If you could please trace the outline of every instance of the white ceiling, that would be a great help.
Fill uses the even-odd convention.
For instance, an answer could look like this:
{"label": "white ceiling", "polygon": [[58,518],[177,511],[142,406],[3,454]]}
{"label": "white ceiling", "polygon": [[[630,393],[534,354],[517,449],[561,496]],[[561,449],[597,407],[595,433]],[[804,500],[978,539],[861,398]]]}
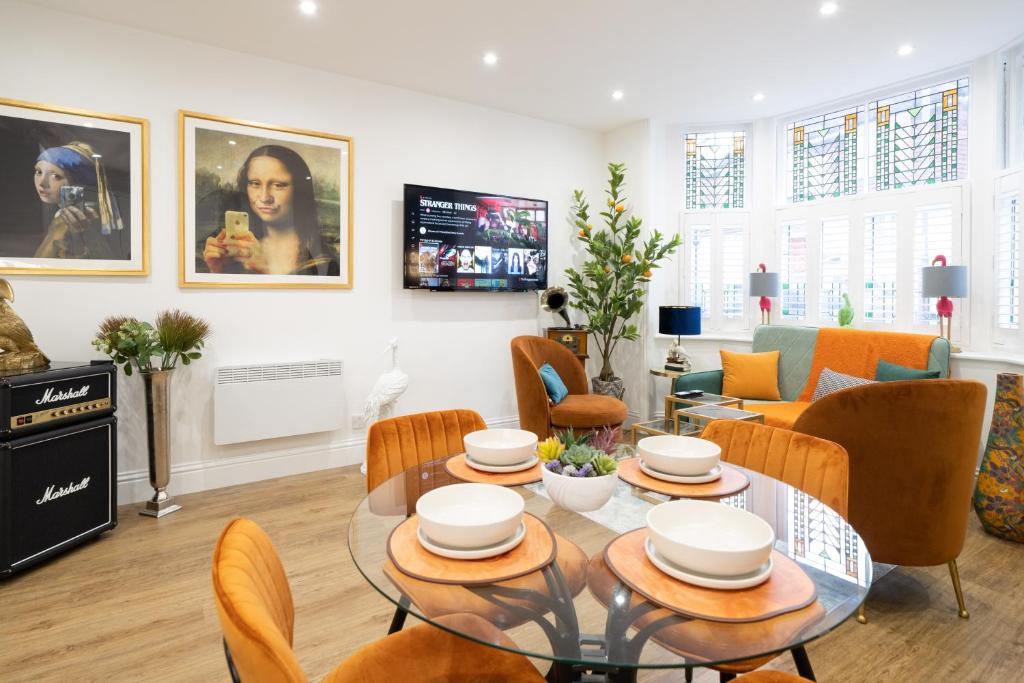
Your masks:
{"label": "white ceiling", "polygon": [[[319,0],[319,13],[310,19],[297,12],[298,0],[33,0],[32,4],[491,107],[599,130],[610,129],[632,120],[652,117],[675,123],[748,120],[792,111],[960,64],[994,50],[1024,32],[1024,0],[838,0],[839,12],[825,19],[818,12],[821,0],[509,0],[502,2],[479,0]],[[490,49],[500,56],[497,67],[484,67],[481,56]],[[897,57],[896,48],[905,42],[915,45],[911,57]],[[616,103],[609,95],[620,88],[626,96]],[[752,102],[754,92],[764,92],[764,102]]]}

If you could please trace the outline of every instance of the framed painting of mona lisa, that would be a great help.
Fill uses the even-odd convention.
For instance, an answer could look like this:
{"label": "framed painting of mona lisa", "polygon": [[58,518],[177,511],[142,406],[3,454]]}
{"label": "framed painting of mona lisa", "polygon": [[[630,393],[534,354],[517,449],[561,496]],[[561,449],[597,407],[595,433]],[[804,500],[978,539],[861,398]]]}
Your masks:
{"label": "framed painting of mona lisa", "polygon": [[181,186],[180,191],[180,286],[185,287],[246,287],[351,288],[352,284],[352,212],[353,154],[351,138],[342,136],[181,111],[179,117]]}
{"label": "framed painting of mona lisa", "polygon": [[0,208],[0,273],[95,275],[145,275],[148,271],[148,123],[145,119],[4,99],[0,99]]}

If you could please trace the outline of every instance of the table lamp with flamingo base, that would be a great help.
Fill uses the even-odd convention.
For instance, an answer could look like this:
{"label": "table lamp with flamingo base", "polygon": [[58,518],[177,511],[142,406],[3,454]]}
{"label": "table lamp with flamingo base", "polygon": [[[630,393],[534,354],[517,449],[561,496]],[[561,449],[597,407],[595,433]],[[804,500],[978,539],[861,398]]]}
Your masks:
{"label": "table lamp with flamingo base", "polygon": [[954,307],[951,298],[962,298],[968,295],[968,282],[967,267],[947,265],[947,258],[943,255],[937,255],[933,260],[931,266],[922,268],[922,295],[927,298],[937,297],[936,310],[938,315],[939,329],[939,336],[949,340],[952,352],[959,352],[960,348],[953,346],[951,340],[951,330],[952,316]]}

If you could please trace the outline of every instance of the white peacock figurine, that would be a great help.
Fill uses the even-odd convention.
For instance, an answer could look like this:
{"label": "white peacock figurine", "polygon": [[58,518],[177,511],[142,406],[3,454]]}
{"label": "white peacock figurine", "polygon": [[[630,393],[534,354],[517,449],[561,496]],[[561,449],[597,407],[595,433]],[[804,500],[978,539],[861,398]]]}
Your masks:
{"label": "white peacock figurine", "polygon": [[[409,381],[408,375],[400,369],[397,359],[398,338],[392,338],[383,352],[392,351],[392,368],[377,379],[366,400],[364,407],[363,418],[364,424],[367,428],[378,420],[390,417],[393,413],[396,401],[407,389]],[[365,457],[360,471],[366,475]]]}

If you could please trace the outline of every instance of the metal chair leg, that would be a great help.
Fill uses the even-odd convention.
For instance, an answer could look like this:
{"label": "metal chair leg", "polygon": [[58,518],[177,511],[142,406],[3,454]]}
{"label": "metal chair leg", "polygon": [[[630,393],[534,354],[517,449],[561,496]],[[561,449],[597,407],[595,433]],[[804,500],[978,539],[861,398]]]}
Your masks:
{"label": "metal chair leg", "polygon": [[800,676],[811,681],[817,681],[808,656],[804,647],[800,646],[790,650],[798,672]]}
{"label": "metal chair leg", "polygon": [[857,614],[856,620],[861,624],[866,624],[867,622],[865,611],[865,603],[862,602],[858,609]]}
{"label": "metal chair leg", "polygon": [[403,596],[400,599],[395,611],[392,621],[389,627],[388,636],[399,631],[403,628],[407,613],[407,609],[411,603],[407,597]]}
{"label": "metal chair leg", "polygon": [[966,608],[957,565],[955,558],[948,563],[948,567],[954,588],[959,610],[959,617],[965,619],[969,619],[969,613]]}

